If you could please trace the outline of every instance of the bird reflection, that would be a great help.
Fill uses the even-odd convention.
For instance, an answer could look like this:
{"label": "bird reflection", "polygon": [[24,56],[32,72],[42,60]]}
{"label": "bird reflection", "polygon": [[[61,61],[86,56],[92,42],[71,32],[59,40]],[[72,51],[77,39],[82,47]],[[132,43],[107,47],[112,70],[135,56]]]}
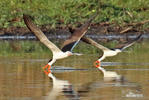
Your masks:
{"label": "bird reflection", "polygon": [[104,80],[96,81],[92,82],[94,81],[84,84],[80,85],[77,90],[74,89],[72,84],[68,81],[66,80],[62,80],[58,79],[51,73],[49,73],[48,76],[49,77],[52,79],[53,86],[51,90],[48,94],[48,95],[45,100],[61,100],[65,98],[67,98],[69,100],[80,100],[81,97],[86,98],[84,97],[88,98],[88,95],[91,93],[95,93],[92,91],[95,91],[99,89],[101,89],[101,93],[102,92],[108,91],[106,90],[111,88],[109,87],[114,87],[112,88],[117,89],[122,88],[120,89],[121,91],[121,96],[124,97],[143,97],[142,88],[140,85],[140,84],[132,82],[125,81],[123,82],[119,81],[105,82]]}
{"label": "bird reflection", "polygon": [[108,71],[102,67],[101,66],[97,68],[100,70],[101,70],[104,76],[103,77],[104,81],[116,81],[123,82],[127,80],[123,77],[125,76],[119,75],[115,72],[113,71]]}
{"label": "bird reflection", "polygon": [[66,97],[70,100],[80,100],[78,94],[73,88],[72,84],[71,84],[66,80],[60,80],[55,77],[52,73],[49,73],[48,75],[52,80],[53,86],[52,90],[51,90],[46,98],[46,100],[57,100],[58,96],[60,95],[64,95]]}

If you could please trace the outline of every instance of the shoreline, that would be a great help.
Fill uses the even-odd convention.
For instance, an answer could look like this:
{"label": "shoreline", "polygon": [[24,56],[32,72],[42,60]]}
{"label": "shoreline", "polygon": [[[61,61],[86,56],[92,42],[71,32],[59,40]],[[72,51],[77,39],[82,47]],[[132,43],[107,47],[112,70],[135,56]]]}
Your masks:
{"label": "shoreline", "polygon": [[[111,25],[95,24],[91,24],[91,26],[86,34],[87,36],[92,38],[95,39],[100,40],[105,42],[114,39],[120,41],[126,41],[127,39],[131,39],[138,35],[139,34],[143,34],[143,38],[149,38],[149,29],[142,30],[136,29],[128,30],[127,32],[121,33],[120,32],[124,29],[119,28],[115,26],[116,27],[111,27]],[[36,40],[36,38],[32,32],[26,27],[11,27],[7,28],[4,28],[0,29],[0,40]],[[46,35],[49,39],[66,39],[71,33],[69,31],[68,27],[61,27],[59,26],[56,28],[55,29],[48,26],[49,25],[44,25],[39,27]]]}
{"label": "shoreline", "polygon": [[[126,27],[114,26],[108,24],[108,26],[105,22],[104,24],[100,23],[102,24],[91,24],[90,28],[89,28],[87,33],[85,34],[103,34],[107,35],[116,34],[122,35],[131,34],[137,34],[141,33],[148,34],[149,32],[149,28],[144,29],[140,29],[139,27],[130,28],[132,29],[128,28],[131,26]],[[20,36],[25,35],[32,34],[28,29],[27,27],[12,27],[14,26],[7,28],[0,28],[0,35],[18,35]],[[52,34],[56,35],[61,34],[70,34],[69,30],[67,26],[65,27],[60,26],[60,25],[55,28],[52,28],[48,25],[44,25],[39,27],[45,34]],[[74,27],[71,28],[75,29]]]}

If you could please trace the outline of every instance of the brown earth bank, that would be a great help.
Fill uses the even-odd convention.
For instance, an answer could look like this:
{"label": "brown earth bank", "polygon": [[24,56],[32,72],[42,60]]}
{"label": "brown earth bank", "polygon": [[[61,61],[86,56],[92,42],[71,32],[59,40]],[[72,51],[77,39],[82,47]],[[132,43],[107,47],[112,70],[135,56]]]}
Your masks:
{"label": "brown earth bank", "polygon": [[[87,33],[86,34],[91,36],[92,35],[96,35],[100,36],[100,35],[104,36],[113,35],[117,36],[118,35],[125,36],[121,38],[117,38],[117,40],[121,41],[125,42],[124,41],[128,40],[128,36],[132,35],[136,35],[141,33],[144,34],[148,34],[149,32],[149,28],[143,29],[139,26],[133,25],[128,25],[124,27],[121,27],[117,25],[117,26],[113,24],[114,25],[107,23],[102,23],[98,24],[91,24],[91,25]],[[3,36],[33,36],[33,33],[29,31],[27,27],[11,27],[7,28],[1,28],[0,30],[0,34],[1,38]],[[40,26],[41,30],[48,36],[66,35],[70,35],[71,34],[69,30],[72,25],[70,25],[66,27],[58,26],[54,29],[49,25],[42,25],[44,26]],[[101,41],[106,42],[110,40],[113,40],[111,39],[106,39],[102,37],[99,39],[97,36],[97,39],[101,40]],[[76,29],[72,27],[71,27],[72,29]],[[78,28],[80,25],[82,24],[78,25]]]}
{"label": "brown earth bank", "polygon": [[[118,34],[122,35],[125,34],[123,35],[130,34],[135,34],[144,33],[148,34],[149,32],[149,28],[143,29],[141,27],[133,26],[132,25],[123,27],[118,26],[114,25],[111,25],[107,23],[101,23],[99,24],[92,24],[87,33],[85,34],[104,34],[102,35],[106,34],[104,35]],[[23,35],[27,35],[32,34],[26,27],[10,27],[8,28],[0,28],[0,35],[19,35],[19,36]],[[45,25],[40,27],[42,31],[46,34],[52,34],[56,35],[58,34],[61,35],[59,34],[63,35],[62,34],[66,35],[70,34],[69,29],[68,27],[64,27],[58,26],[54,29],[52,28],[48,25]],[[74,29],[76,28],[70,27]]]}

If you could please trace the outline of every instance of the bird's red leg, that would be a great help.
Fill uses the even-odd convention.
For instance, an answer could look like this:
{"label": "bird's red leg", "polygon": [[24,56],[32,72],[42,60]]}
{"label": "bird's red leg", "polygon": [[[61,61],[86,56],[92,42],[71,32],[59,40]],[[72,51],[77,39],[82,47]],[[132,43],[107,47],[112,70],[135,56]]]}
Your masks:
{"label": "bird's red leg", "polygon": [[100,60],[99,62],[98,60],[94,62],[94,66],[98,68],[99,66],[100,68]]}
{"label": "bird's red leg", "polygon": [[[50,70],[51,69],[51,65],[49,65],[48,64],[43,67],[44,72],[47,76],[49,73],[51,73],[51,70]],[[48,68],[48,69],[47,68]],[[47,69],[47,70],[46,70]]]}

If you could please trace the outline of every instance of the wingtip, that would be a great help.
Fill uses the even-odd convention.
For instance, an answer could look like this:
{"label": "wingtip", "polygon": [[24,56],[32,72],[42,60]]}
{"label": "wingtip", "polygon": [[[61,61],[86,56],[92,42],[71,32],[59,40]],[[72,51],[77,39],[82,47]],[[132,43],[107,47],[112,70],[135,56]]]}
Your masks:
{"label": "wingtip", "polygon": [[143,34],[141,32],[136,38],[135,40],[137,41],[137,40],[141,39]]}
{"label": "wingtip", "polygon": [[29,17],[29,15],[25,14],[23,14],[23,19],[25,19]]}
{"label": "wingtip", "polygon": [[40,31],[40,29],[33,23],[32,19],[33,19],[30,15],[24,14],[23,15],[23,19],[25,24],[31,32],[32,32],[36,35],[38,32],[35,31]]}
{"label": "wingtip", "polygon": [[29,20],[30,21],[34,19],[33,17],[27,14],[23,14],[24,23],[25,22]]}
{"label": "wingtip", "polygon": [[72,26],[68,26],[68,29],[71,34],[75,32],[76,28],[75,30]]}
{"label": "wingtip", "polygon": [[23,19],[25,24],[27,24],[28,20],[30,20],[30,19],[29,15],[25,14],[23,14]]}

